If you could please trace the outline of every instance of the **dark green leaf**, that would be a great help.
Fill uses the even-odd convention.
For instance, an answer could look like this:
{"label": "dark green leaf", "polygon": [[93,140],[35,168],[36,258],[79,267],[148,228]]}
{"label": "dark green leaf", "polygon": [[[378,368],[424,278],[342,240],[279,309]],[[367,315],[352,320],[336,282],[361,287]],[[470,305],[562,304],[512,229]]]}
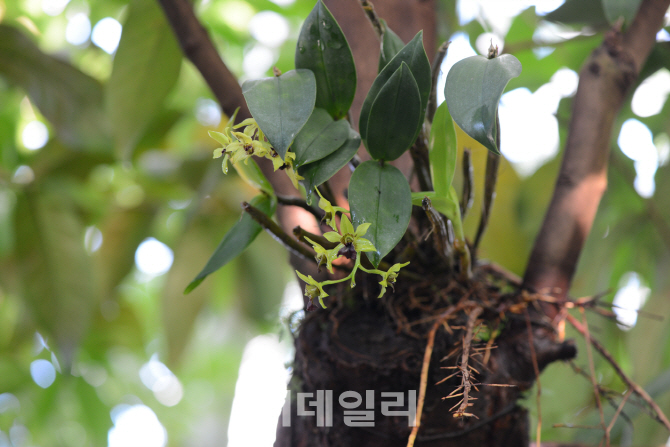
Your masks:
{"label": "dark green leaf", "polygon": [[314,74],[310,70],[302,69],[288,71],[280,76],[245,82],[242,87],[243,92],[251,113],[271,144],[283,159],[289,147],[298,133],[307,121],[313,111],[316,97],[316,83]]}
{"label": "dark green leaf", "polygon": [[[378,75],[370,89],[363,104],[359,121],[359,130],[364,143],[367,139],[368,122],[372,106],[377,96],[388,80],[404,62],[408,65],[419,89],[421,100],[421,122],[425,111],[430,92],[431,82],[431,67],[427,57],[423,46],[422,37],[423,34],[421,30],[407,45],[400,50]],[[419,131],[419,126],[413,134],[415,139]]]}
{"label": "dark green leaf", "polygon": [[380,19],[384,29],[384,33],[381,42],[378,72],[381,72],[383,69],[404,46],[405,45],[401,38],[389,28],[384,19]]}
{"label": "dark green leaf", "polygon": [[[186,295],[195,288],[210,274],[222,267],[243,252],[248,246],[258,235],[262,229],[260,225],[253,220],[247,213],[243,213],[242,217],[225,236],[203,269],[186,288],[184,292]],[[274,213],[275,201],[267,195],[259,195],[252,200],[250,204],[270,216]]]}
{"label": "dark green leaf", "polygon": [[0,75],[10,82],[19,86],[27,93],[33,103],[53,126],[59,139],[65,144],[73,148],[90,151],[111,149],[108,139],[108,124],[104,115],[103,104],[103,87],[98,81],[68,64],[41,52],[35,44],[18,30],[10,26],[0,25]]}
{"label": "dark green leaf", "polygon": [[303,184],[307,192],[309,198],[315,187],[321,184],[330,178],[349,162],[356,153],[360,145],[361,139],[358,133],[349,127],[347,140],[334,152],[322,159],[302,166],[299,170],[300,175],[304,176]]}
{"label": "dark green leaf", "polygon": [[366,147],[373,159],[389,161],[397,159],[410,147],[415,140],[416,129],[420,127],[423,116],[421,112],[421,98],[417,84],[408,66],[403,62],[382,88],[376,98],[371,108],[368,121]]}
{"label": "dark green leaf", "polygon": [[393,166],[373,161],[368,161],[359,165],[352,175],[349,185],[349,198],[353,223],[356,227],[363,223],[372,223],[365,236],[377,248],[377,252],[370,252],[366,254],[374,266],[378,266],[381,259],[393,249],[403,236],[410,221],[412,204],[411,192],[407,180],[401,172]]}
{"label": "dark green leaf", "polygon": [[350,127],[349,123],[345,120],[334,121],[325,109],[315,108],[309,119],[295,138],[292,149],[296,156],[295,163],[296,167],[324,158],[339,148],[345,141],[349,134]]}
{"label": "dark green leaf", "polygon": [[356,87],[356,71],[352,53],[348,43],[341,29],[335,19],[325,5],[319,0],[303,24],[296,48],[295,59],[296,68],[310,69],[315,74],[317,89],[316,106],[325,109],[334,119],[340,119],[346,115],[353,101]]}
{"label": "dark green leaf", "polygon": [[161,106],[178,79],[182,59],[181,52],[163,13],[156,2],[133,0],[130,5],[128,15],[114,60],[113,70],[107,85],[106,96],[109,115],[113,125],[114,137],[119,155],[124,158],[129,158],[148,125],[159,112]]}
{"label": "dark green leaf", "polygon": [[602,0],[602,6],[607,19],[610,24],[614,24],[619,18],[623,17],[626,23],[630,24],[634,18],[640,5],[641,0]]}
{"label": "dark green leaf", "polygon": [[521,64],[513,55],[506,54],[492,59],[481,56],[474,56],[461,60],[452,67],[448,74],[445,87],[445,96],[448,107],[453,119],[461,128],[467,134],[493,152],[500,154],[495,141],[497,108],[504,89],[510,79],[518,76],[521,72]]}
{"label": "dark green leaf", "polygon": [[457,148],[456,135],[452,119],[445,100],[437,109],[431,126],[430,139],[430,151],[429,155],[432,172],[434,189],[437,195],[441,197],[446,197],[454,177],[457,157]]}
{"label": "dark green leaf", "polygon": [[547,21],[558,22],[568,24],[587,24],[599,28],[607,25],[607,19],[603,10],[602,0],[566,0],[560,7],[542,17]]}

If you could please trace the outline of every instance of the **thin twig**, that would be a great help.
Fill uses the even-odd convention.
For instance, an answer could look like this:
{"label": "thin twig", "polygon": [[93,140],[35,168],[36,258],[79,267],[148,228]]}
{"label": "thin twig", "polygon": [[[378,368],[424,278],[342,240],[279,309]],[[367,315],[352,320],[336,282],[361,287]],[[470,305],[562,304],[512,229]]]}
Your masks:
{"label": "thin twig", "polygon": [[310,260],[316,263],[315,257],[316,253],[304,246],[284,232],[281,227],[260,210],[246,202],[242,202],[242,209],[246,212],[257,222],[276,240],[293,253],[307,260]]}
{"label": "thin twig", "polygon": [[292,230],[295,237],[301,242],[305,244],[312,245],[304,238],[308,238],[317,243],[323,247],[328,250],[333,249],[338,244],[334,242],[331,242],[321,235],[314,234],[305,230],[300,226],[297,226]]}
{"label": "thin twig", "polygon": [[360,3],[378,38],[381,39],[385,30],[378,17],[374,8],[373,4],[367,0],[360,0]]}
{"label": "thin twig", "polygon": [[[619,376],[627,385],[636,394],[649,405],[649,406],[656,414],[657,419],[670,431],[670,422],[666,416],[660,408],[642,387],[629,378],[614,359],[610,353],[595,339],[589,335],[589,342],[611,365]],[[588,330],[573,316],[567,313],[566,318],[573,327],[584,336],[587,336]]]}
{"label": "thin twig", "polygon": [[322,220],[324,216],[324,212],[316,209],[307,204],[305,200],[299,197],[295,197],[280,195],[276,195],[278,203],[282,205],[289,206],[294,206],[302,208],[311,213],[318,221]]}
{"label": "thin twig", "polygon": [[465,148],[463,152],[462,166],[463,178],[463,184],[461,201],[460,206],[461,219],[464,220],[468,211],[469,211],[473,204],[474,200],[474,171],[471,158],[471,149]]}
{"label": "thin twig", "polygon": [[617,408],[606,430],[607,439],[608,438],[615,423],[622,411],[629,397],[632,395],[633,391],[630,387],[624,395],[621,402]]}
{"label": "thin twig", "polygon": [[534,372],[536,377],[537,387],[536,401],[538,416],[538,420],[536,432],[536,446],[540,447],[541,443],[541,429],[542,425],[541,402],[541,393],[542,393],[540,377],[540,373],[534,342],[532,327],[529,313],[527,307],[524,308],[530,351]]}
{"label": "thin twig", "polygon": [[441,66],[447,53],[450,42],[444,42],[439,48],[437,53],[433,61],[432,70],[432,82],[430,94],[428,99],[425,118],[428,123],[432,123],[437,106],[437,88],[439,76],[441,72]]}
{"label": "thin twig", "polygon": [[596,403],[599,411],[601,426],[605,434],[605,438],[607,447],[611,446],[610,445],[609,433],[605,422],[604,413],[600,397],[599,386],[596,377],[591,345],[591,337],[585,313],[584,307],[583,306],[579,308],[581,315],[585,331],[584,335],[586,339],[587,357],[589,362],[590,378],[593,387]]}
{"label": "thin twig", "polygon": [[495,189],[500,161],[500,156],[489,151],[487,157],[484,194],[480,221],[473,246],[473,251],[475,252],[487,227],[495,195]]}

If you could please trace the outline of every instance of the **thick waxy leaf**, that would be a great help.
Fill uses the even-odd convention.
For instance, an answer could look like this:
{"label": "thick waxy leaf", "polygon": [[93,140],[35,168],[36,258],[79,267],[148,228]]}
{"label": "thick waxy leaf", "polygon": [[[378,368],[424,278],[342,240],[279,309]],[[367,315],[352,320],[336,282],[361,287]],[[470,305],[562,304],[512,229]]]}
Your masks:
{"label": "thick waxy leaf", "polygon": [[376,98],[371,108],[368,121],[366,147],[373,159],[390,161],[398,158],[410,147],[415,140],[415,133],[422,120],[420,92],[408,66],[403,62],[382,88]]}
{"label": "thick waxy leaf", "polygon": [[453,119],[466,133],[496,154],[500,153],[495,141],[496,127],[496,115],[500,98],[505,87],[510,79],[518,76],[521,72],[521,64],[514,56],[507,54],[491,59],[481,56],[474,56],[461,60],[452,67],[447,77],[445,89],[445,95],[449,110]]}
{"label": "thick waxy leaf", "polygon": [[334,121],[325,109],[315,108],[307,122],[295,138],[292,149],[296,156],[295,163],[296,167],[324,158],[339,148],[345,141],[349,134],[350,127],[349,123],[345,120]]}
{"label": "thick waxy leaf", "polygon": [[13,84],[20,86],[27,94],[32,102],[52,125],[59,139],[67,146],[88,151],[111,150],[111,146],[108,142],[108,124],[104,115],[102,86],[98,81],[66,63],[41,52],[35,44],[18,30],[10,26],[0,25],[0,76]]}
{"label": "thick waxy leaf", "polygon": [[106,88],[107,109],[111,120],[118,154],[125,158],[129,157],[149,124],[159,111],[166,97],[178,79],[182,58],[181,52],[163,13],[157,3],[143,0],[133,0],[130,5],[128,15],[114,60],[113,70]]}
{"label": "thick waxy leaf", "polygon": [[250,157],[243,162],[235,163],[233,166],[241,177],[250,185],[271,196],[275,194],[272,186],[263,173],[255,161]]}
{"label": "thick waxy leaf", "polygon": [[614,24],[622,16],[627,24],[631,23],[635,16],[639,7],[641,0],[602,0],[602,6],[607,19],[610,24]]}
{"label": "thick waxy leaf", "polygon": [[437,195],[443,197],[447,195],[454,177],[457,157],[457,148],[456,135],[452,119],[445,100],[436,110],[431,128],[430,137],[430,150],[429,154],[433,180],[434,189]]}
{"label": "thick waxy leaf", "polygon": [[382,70],[405,45],[398,35],[391,30],[383,19],[379,19],[384,28],[384,32],[381,43],[380,52],[379,65],[378,72],[381,72]]}
{"label": "thick waxy leaf", "polygon": [[[184,292],[186,295],[199,285],[207,276],[225,265],[236,257],[245,250],[248,246],[258,235],[263,228],[251,218],[247,213],[243,213],[242,217],[229,231],[225,236],[203,269],[186,288]],[[272,216],[276,204],[274,200],[266,195],[259,195],[249,203],[269,216]]]}
{"label": "thick waxy leaf", "polygon": [[[430,92],[431,82],[431,67],[425,52],[422,41],[422,31],[420,31],[410,42],[397,53],[378,75],[370,89],[363,104],[359,121],[359,129],[364,143],[367,139],[368,122],[372,106],[379,93],[389,79],[404,61],[410,69],[419,89],[421,100],[421,117],[420,121],[422,121]],[[414,139],[419,131],[419,125],[414,133]]]}
{"label": "thick waxy leaf", "polygon": [[317,161],[302,166],[299,170],[299,174],[304,177],[303,184],[307,193],[307,197],[309,198],[315,187],[329,179],[349,162],[356,153],[360,145],[361,140],[360,135],[349,126],[347,140],[337,150],[326,157]]}
{"label": "thick waxy leaf", "polygon": [[295,59],[296,68],[309,69],[315,74],[317,88],[316,107],[325,109],[333,118],[338,119],[346,115],[353,101],[356,87],[356,71],[352,53],[348,43],[341,29],[333,16],[323,3],[319,0],[303,24],[296,48]]}
{"label": "thick waxy leaf", "polygon": [[377,248],[377,252],[370,252],[366,254],[374,266],[378,266],[382,258],[391,251],[404,235],[411,217],[411,193],[408,182],[402,173],[395,167],[387,164],[383,165],[374,161],[368,161],[359,165],[352,175],[349,185],[349,200],[353,222],[355,226],[365,223],[371,224],[365,236]]}
{"label": "thick waxy leaf", "polygon": [[281,76],[245,82],[241,87],[251,113],[271,144],[283,159],[289,147],[298,133],[307,121],[313,111],[316,97],[316,83],[314,74],[310,70],[302,69],[288,71]]}

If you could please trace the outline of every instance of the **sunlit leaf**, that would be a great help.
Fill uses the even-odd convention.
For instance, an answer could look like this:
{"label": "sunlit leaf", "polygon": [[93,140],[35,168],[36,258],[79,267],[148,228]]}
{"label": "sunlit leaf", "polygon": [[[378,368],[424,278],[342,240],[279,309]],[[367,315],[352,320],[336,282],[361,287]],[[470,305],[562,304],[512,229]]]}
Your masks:
{"label": "sunlit leaf", "polygon": [[329,179],[349,162],[356,153],[360,145],[361,139],[358,133],[349,127],[347,141],[334,152],[322,159],[302,166],[298,172],[304,177],[303,184],[309,198],[314,188]]}
{"label": "sunlit leaf", "polygon": [[315,104],[316,94],[316,83],[314,74],[310,70],[302,69],[288,71],[278,77],[247,81],[241,86],[249,108],[256,121],[272,145],[283,159],[289,147],[298,133],[310,117]]}
{"label": "sunlit leaf", "polygon": [[359,165],[352,175],[349,185],[349,202],[351,209],[352,220],[355,226],[365,223],[371,224],[365,236],[377,248],[377,252],[369,252],[365,254],[376,267],[383,257],[391,251],[403,237],[411,216],[412,200],[409,185],[402,172],[393,166],[373,161],[368,161]]}
{"label": "sunlit leaf", "polygon": [[433,180],[433,187],[438,196],[446,196],[452,183],[455,172],[457,156],[457,147],[456,136],[453,123],[445,100],[436,110],[431,128],[430,137],[430,150],[429,154]]}
{"label": "sunlit leaf", "polygon": [[[255,239],[263,228],[251,218],[248,213],[243,213],[242,218],[227,233],[203,269],[191,282],[186,288],[184,293],[188,294],[195,288],[210,274],[222,267],[243,252],[248,246]],[[250,204],[270,216],[274,213],[276,202],[271,198],[266,195],[260,195],[253,199]]]}
{"label": "sunlit leaf", "polygon": [[499,154],[495,139],[496,129],[496,115],[500,98],[508,81],[521,73],[521,65],[513,55],[505,54],[501,56],[491,59],[481,56],[474,56],[461,60],[452,67],[448,74],[445,89],[445,95],[449,110],[454,121],[469,135],[493,152]]}
{"label": "sunlit leaf", "polygon": [[253,158],[250,157],[243,162],[235,163],[233,166],[241,177],[251,186],[269,195],[274,195],[274,191],[272,186],[259,167]]}
{"label": "sunlit leaf", "polygon": [[66,146],[87,151],[106,151],[111,149],[108,139],[108,123],[104,114],[102,85],[96,80],[69,64],[44,53],[28,38],[12,26],[0,25],[0,76],[25,90],[32,102],[53,126],[58,137]]}
{"label": "sunlit leaf", "polygon": [[292,149],[296,156],[294,165],[298,167],[305,164],[324,158],[339,148],[344,143],[348,136],[350,128],[348,121],[344,120],[334,121],[325,109],[315,108],[309,119],[295,138]]}
{"label": "sunlit leaf", "polygon": [[130,5],[120,42],[114,58],[114,66],[106,88],[107,107],[113,130],[118,155],[124,158],[128,158],[150,123],[158,113],[166,97],[178,79],[182,58],[181,52],[164,14],[157,3],[143,0],[133,0]]}
{"label": "sunlit leaf", "polygon": [[422,118],[420,93],[415,80],[408,66],[403,62],[382,88],[379,92],[371,108],[367,124],[367,134],[366,147],[373,159],[391,161],[401,156],[414,143],[416,130],[421,124]]}
{"label": "sunlit leaf", "polygon": [[325,109],[333,118],[338,119],[345,117],[353,101],[356,88],[356,71],[352,53],[348,43],[339,25],[322,1],[318,0],[316,4],[302,26],[295,53],[295,68],[309,69],[315,74],[317,88],[316,107]]}

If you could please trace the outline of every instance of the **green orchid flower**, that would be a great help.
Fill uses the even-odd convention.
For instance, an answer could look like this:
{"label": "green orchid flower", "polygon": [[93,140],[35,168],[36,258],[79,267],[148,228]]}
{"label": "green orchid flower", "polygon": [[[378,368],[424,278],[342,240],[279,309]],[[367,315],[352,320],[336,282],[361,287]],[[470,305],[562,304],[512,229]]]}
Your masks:
{"label": "green orchid flower", "polygon": [[320,191],[316,187],[316,191],[320,198],[318,205],[325,213],[323,220],[329,225],[336,233],[337,229],[335,221],[336,212],[346,213],[350,212],[342,207],[334,206],[327,200],[321,195]]}
{"label": "green orchid flower", "polygon": [[297,275],[306,283],[305,290],[305,296],[309,298],[311,302],[314,298],[318,298],[319,302],[325,310],[326,306],[323,302],[323,298],[329,296],[323,289],[323,285],[319,282],[313,279],[311,275],[306,276],[296,270]]}
{"label": "green orchid flower", "polygon": [[382,287],[381,291],[378,298],[381,298],[384,294],[388,286],[393,288],[400,270],[403,267],[409,264],[409,262],[401,264],[398,263],[389,268],[387,272],[378,272],[382,277],[382,281],[379,283]]}
{"label": "green orchid flower", "polygon": [[304,238],[311,243],[316,252],[315,258],[318,266],[320,267],[321,265],[326,264],[327,268],[330,273],[333,273],[332,261],[339,257],[338,250],[332,249],[328,250],[316,242],[312,240],[307,237]]}
{"label": "green orchid flower", "polygon": [[367,239],[363,238],[371,224],[367,223],[360,224],[355,231],[352,224],[346,213],[341,216],[340,229],[340,233],[334,232],[328,232],[324,234],[324,237],[331,242],[335,242],[339,244],[332,250],[337,250],[338,255],[347,257],[349,259],[356,259],[356,253],[376,251],[374,245]]}

